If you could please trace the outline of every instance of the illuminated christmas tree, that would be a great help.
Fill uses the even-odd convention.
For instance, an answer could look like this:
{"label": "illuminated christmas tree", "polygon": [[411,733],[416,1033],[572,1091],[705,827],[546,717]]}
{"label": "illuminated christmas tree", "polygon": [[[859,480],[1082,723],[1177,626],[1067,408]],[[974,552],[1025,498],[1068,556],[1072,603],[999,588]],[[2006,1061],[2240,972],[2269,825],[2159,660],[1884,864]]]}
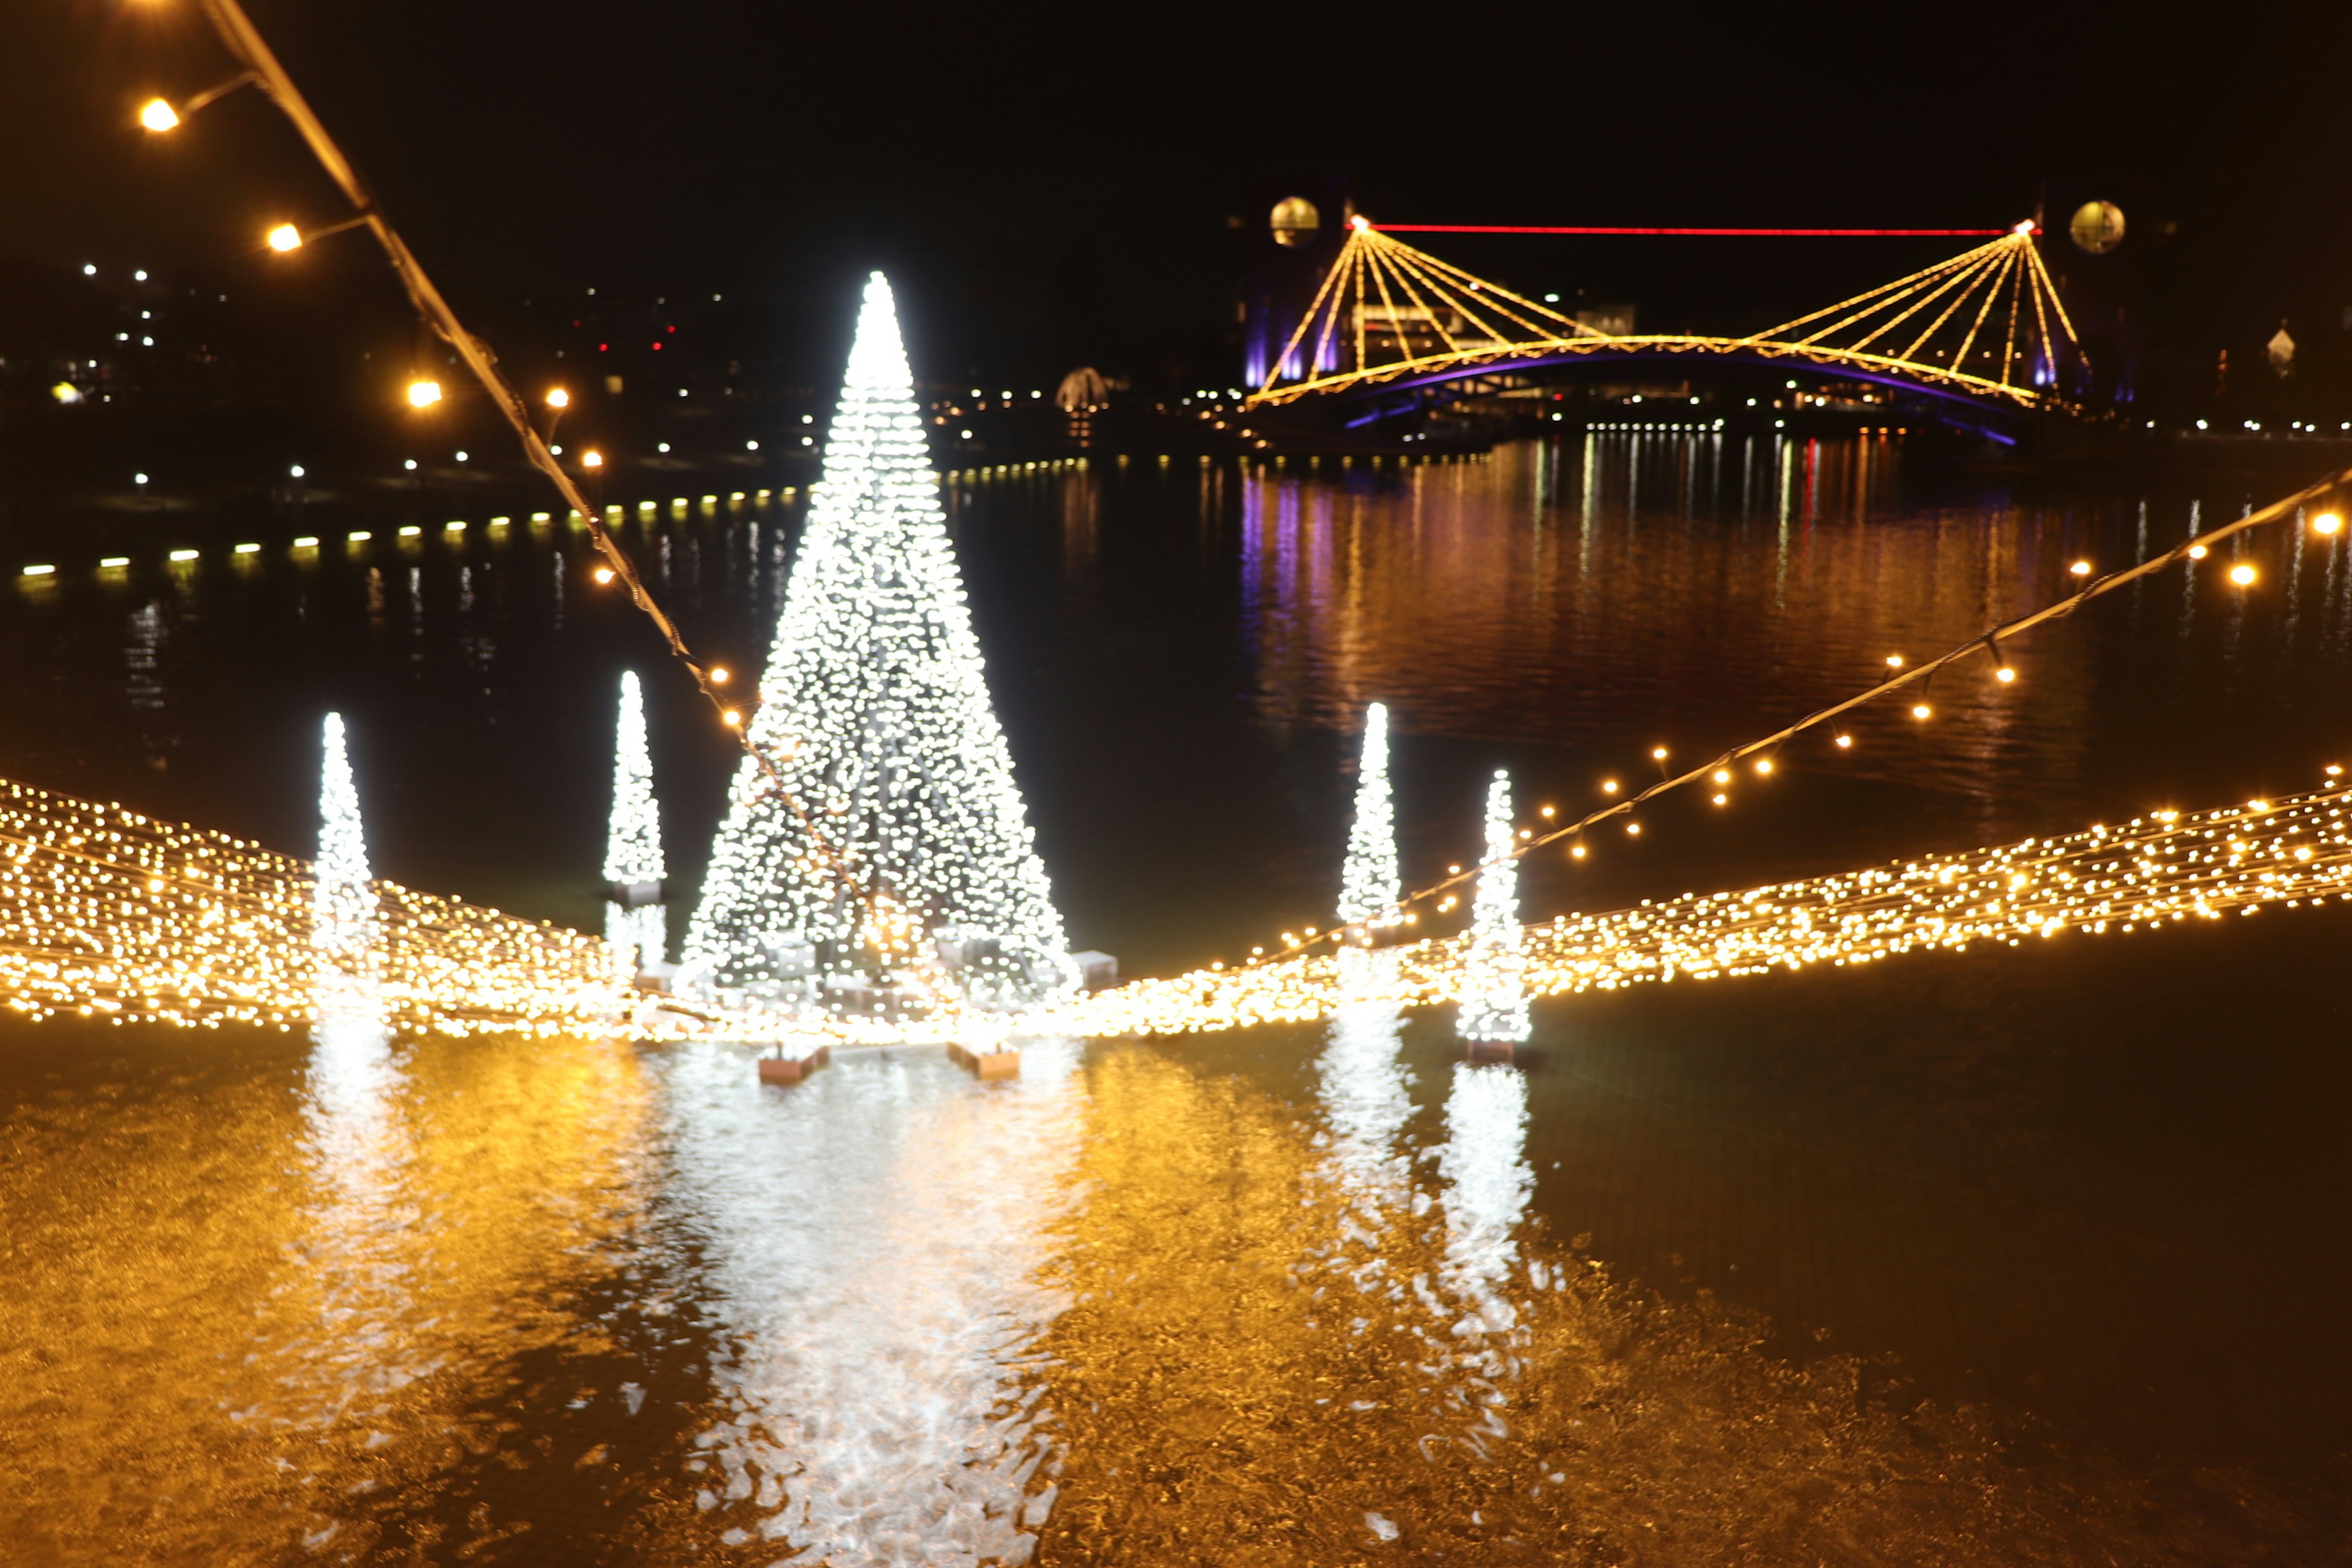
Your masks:
{"label": "illuminated christmas tree", "polygon": [[1337,913],[1342,927],[1391,923],[1402,891],[1388,765],[1388,715],[1384,703],[1369,704],[1360,762],[1354,816],[1349,841]]}
{"label": "illuminated christmas tree", "polygon": [[1486,800],[1484,866],[1478,876],[1457,1027],[1458,1035],[1468,1040],[1517,1042],[1527,1038],[1529,1032],[1529,1007],[1524,980],[1517,890],[1517,861],[1510,857],[1515,847],[1510,780],[1507,772],[1496,772]]}
{"label": "illuminated christmas tree", "polygon": [[347,753],[344,724],[339,713],[329,713],[324,720],[319,847],[314,867],[313,942],[324,961],[333,969],[356,970],[365,965],[375,936],[377,903],[367,858],[353,776]]}
{"label": "illuminated christmas tree", "polygon": [[613,800],[603,874],[609,894],[605,934],[622,963],[633,948],[639,969],[664,962],[667,916],[661,901],[665,868],[641,687],[635,672],[622,675]]}
{"label": "illuminated christmas tree", "polygon": [[824,980],[886,985],[915,975],[941,984],[940,963],[965,994],[1017,1004],[1075,984],[1065,937],[989,696],[887,280],[870,278],[839,401],[749,734],[782,776],[781,789],[748,757],[739,771],[683,951],[687,982],[795,992]]}

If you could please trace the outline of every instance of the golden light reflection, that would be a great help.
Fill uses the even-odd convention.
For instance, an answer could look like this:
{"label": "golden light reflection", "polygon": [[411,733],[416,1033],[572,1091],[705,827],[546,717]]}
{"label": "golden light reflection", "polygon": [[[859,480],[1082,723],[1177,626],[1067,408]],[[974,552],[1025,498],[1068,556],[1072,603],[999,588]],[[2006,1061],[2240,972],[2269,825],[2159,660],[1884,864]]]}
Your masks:
{"label": "golden light reflection", "polygon": [[1099,1046],[1088,1062],[1091,1130],[1076,1175],[1087,1195],[1051,1277],[1075,1301],[1043,1342],[1069,1457],[1038,1561],[1102,1564],[1197,1561],[1275,1565],[1454,1560],[1499,1563],[1742,1562],[1768,1537],[1776,1560],[1836,1559],[1852,1540],[1969,1540],[1999,1561],[2041,1560],[2051,1504],[1980,1424],[1928,1405],[1890,1409],[1862,1394],[1851,1358],[1792,1366],[1762,1350],[1766,1325],[1704,1300],[1684,1304],[1618,1282],[1596,1258],[1519,1224],[1509,1193],[1526,1179],[1506,1100],[1487,1105],[1489,1083],[1522,1091],[1526,1079],[1504,1068],[1459,1068],[1473,1089],[1448,1080],[1449,1141],[1419,1181],[1376,1040],[1355,1039],[1350,1089],[1327,1094],[1321,1120],[1231,1074],[1201,1072],[1140,1043]]}
{"label": "golden light reflection", "polygon": [[[361,1561],[404,1547],[383,1509],[420,1510],[474,1469],[503,1476],[545,1457],[506,1414],[517,1361],[536,1358],[541,1376],[598,1353],[599,1324],[583,1325],[570,1303],[625,1254],[646,1212],[650,1101],[631,1047],[601,1042],[423,1040],[387,1049],[321,1037],[306,1063],[276,1037],[235,1032],[205,1052],[119,1060],[13,1110],[0,1206],[9,1215],[10,1289],[0,1296],[0,1523],[12,1562],[117,1562],[128,1539],[152,1562]],[[444,1529],[442,1549],[467,1557],[517,1531],[511,1494],[470,1518],[461,1509]],[[95,1058],[123,1050],[121,1037],[76,1020]]]}

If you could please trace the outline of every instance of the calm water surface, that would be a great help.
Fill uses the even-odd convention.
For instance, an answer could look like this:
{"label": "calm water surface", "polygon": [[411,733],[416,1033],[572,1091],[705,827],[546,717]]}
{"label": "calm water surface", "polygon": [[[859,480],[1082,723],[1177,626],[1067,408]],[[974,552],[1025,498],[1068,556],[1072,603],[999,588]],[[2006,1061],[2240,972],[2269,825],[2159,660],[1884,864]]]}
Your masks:
{"label": "calm water surface", "polygon": [[[2351,1196],[2343,915],[2278,912],[2215,927],[1539,1005],[1528,1071],[1460,1066],[1446,1018],[1360,1010],[1328,1026],[1163,1043],[1033,1043],[1018,1083],[982,1087],[928,1051],[845,1059],[797,1090],[761,1089],[734,1047],[394,1038],[362,1015],[301,1035],[44,1027],[0,1032],[0,1537],[23,1562],[383,1563],[2332,1563],[2352,1552],[2341,1217]],[[1606,435],[1413,469],[1268,475],[1151,462],[958,483],[950,505],[998,696],[1074,937],[1148,973],[1223,955],[1328,913],[1361,704],[1390,701],[1410,871],[1467,856],[1485,772],[1512,766],[1527,803],[1589,804],[1601,782],[1756,733],[2063,590],[2070,560],[2116,564],[2265,496],[2218,478],[2030,490],[1909,471],[1889,441],[1792,446]],[[346,711],[379,870],[525,913],[592,924],[616,671],[658,668],[645,632],[592,586],[576,534],[477,527],[410,543],[205,560],[61,581],[0,598],[0,772],[309,850],[318,713]],[[1805,740],[1726,809],[1669,805],[1580,866],[1547,859],[1523,880],[1531,917],[2305,787],[2352,747],[2352,575],[2339,546],[2285,534],[2249,544],[2257,588],[2158,577],[2014,648],[2016,689],[1957,670],[1929,695],[1937,717],[1865,716],[1850,754]],[[742,663],[765,641],[798,518],[730,507],[663,511],[632,540],[699,641]],[[676,681],[654,679],[654,722],[673,866],[698,866],[731,759]]]}

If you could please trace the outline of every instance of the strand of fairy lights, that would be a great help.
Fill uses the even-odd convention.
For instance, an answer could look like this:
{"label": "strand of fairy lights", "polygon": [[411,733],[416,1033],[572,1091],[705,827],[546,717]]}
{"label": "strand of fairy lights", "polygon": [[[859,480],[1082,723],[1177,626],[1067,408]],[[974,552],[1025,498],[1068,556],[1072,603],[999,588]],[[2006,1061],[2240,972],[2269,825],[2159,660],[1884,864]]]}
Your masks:
{"label": "strand of fairy lights", "polygon": [[320,887],[362,867],[356,839],[335,849],[344,866],[320,867],[226,835],[0,780],[0,1005],[32,1019],[65,1015],[213,1026],[234,1022],[289,1027],[316,1019],[320,988],[356,970],[389,1024],[446,1032],[579,1033],[610,1028],[625,998],[613,984],[607,945],[575,932],[381,881],[366,884],[362,905],[336,886],[330,912],[366,951],[336,942],[319,943]]}
{"label": "strand of fairy lights", "polygon": [[[2307,795],[2193,814],[2168,810],[2074,834],[1738,891],[1681,897],[1603,914],[1559,916],[1522,929],[1517,969],[1529,996],[1556,995],[1685,978],[1715,979],[1816,966],[1851,967],[1916,952],[2053,938],[2065,931],[2146,931],[2194,921],[2352,900],[2352,788],[2333,765],[2327,788]],[[1352,952],[1295,952],[1274,963],[1141,981],[1087,998],[1049,1021],[1070,1032],[1093,1036],[1181,1034],[1317,1020],[1364,1000],[1413,1006],[1474,999],[1480,985],[1482,932],[1473,931],[1390,950],[1380,966],[1349,963]]]}
{"label": "strand of fairy lights", "polygon": [[[315,159],[348,201],[355,216],[344,226],[363,226],[373,235],[422,321],[448,342],[513,430],[529,461],[553,483],[636,608],[647,617],[756,769],[803,821],[824,864],[845,880],[847,873],[814,821],[786,792],[782,774],[751,738],[745,713],[720,690],[730,679],[725,667],[707,664],[694,653],[675,622],[656,601],[628,555],[538,433],[524,400],[507,381],[487,342],[467,330],[362,183],[354,166],[319,119],[237,0],[197,0],[226,49],[244,69],[244,76],[186,104],[188,113],[247,82],[256,86],[292,123]],[[176,129],[181,118],[167,106],[164,116],[142,121],[154,132]]]}
{"label": "strand of fairy lights", "polygon": [[[2313,503],[2352,486],[2352,467],[2336,471],[2272,504],[2194,536],[2127,568],[2090,579],[2076,592],[1979,634],[1925,662],[1906,664],[1887,679],[1851,697],[1816,710],[1779,730],[1727,749],[1708,760],[1594,810],[1575,821],[1538,833],[1528,829],[1509,858],[1517,858],[1580,834],[1606,820],[1628,815],[1658,796],[1700,783],[1724,784],[1737,764],[1753,756],[1760,772],[1770,772],[1773,752],[1793,737],[1926,680],[1947,667],[1982,653],[1993,660],[1995,679],[2011,685],[2016,673],[2002,656],[2002,646],[2047,623],[2066,617],[2095,599],[2177,563],[2204,560],[2222,540],[2296,515]],[[1418,922],[1413,907],[1459,898],[1459,889],[1476,879],[1491,860],[1452,870],[1445,879],[1406,895],[1382,916],[1299,937],[1286,933],[1284,947],[1292,952],[1318,944],[1366,939],[1370,928]],[[2331,535],[2344,527],[2339,512],[2320,512],[2311,520],[2315,531]],[[2231,568],[2230,580],[2239,587],[2250,586],[2256,578],[2253,566],[2242,563]],[[1286,954],[1254,952],[1246,964],[1273,963]],[[1913,709],[1922,721],[1931,716],[1924,700]],[[1652,755],[1662,766],[1669,753],[1661,746]],[[2073,570],[2088,577],[2087,563],[2077,562]]]}

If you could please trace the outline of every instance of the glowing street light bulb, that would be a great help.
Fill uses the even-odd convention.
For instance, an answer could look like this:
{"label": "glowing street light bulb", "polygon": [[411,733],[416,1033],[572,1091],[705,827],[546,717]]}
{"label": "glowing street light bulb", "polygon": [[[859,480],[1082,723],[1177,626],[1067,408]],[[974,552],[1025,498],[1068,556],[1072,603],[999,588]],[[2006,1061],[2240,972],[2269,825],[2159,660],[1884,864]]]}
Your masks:
{"label": "glowing street light bulb", "polygon": [[730,673],[725,667],[712,667],[709,672],[709,678],[713,684],[725,684],[730,679]]}
{"label": "glowing street light bulb", "polygon": [[561,409],[568,407],[570,401],[568,391],[564,388],[560,386],[552,388],[546,393],[544,400],[547,405],[552,408]]}
{"label": "glowing street light bulb", "polygon": [[739,710],[729,709],[724,711],[722,716],[724,723],[730,728],[740,728],[742,723],[742,716]]}
{"label": "glowing street light bulb", "polygon": [[2209,554],[2208,547],[2200,543],[2191,545],[2186,553],[2191,560],[2202,560]]}
{"label": "glowing street light bulb", "polygon": [[1732,773],[1727,769],[1716,769],[1712,774],[1712,782],[1719,785],[1727,785],[1732,781]]}
{"label": "glowing street light bulb", "polygon": [[1758,760],[1755,765],[1755,770],[1759,775],[1769,775],[1774,771],[1774,763],[1769,758]]}
{"label": "glowing street light bulb", "polygon": [[289,223],[282,223],[268,230],[266,242],[271,250],[283,254],[300,248],[304,242],[302,235],[297,226]]}
{"label": "glowing street light bulb", "polygon": [[2014,682],[2017,673],[2013,668],[2004,664],[1994,671],[1995,679],[2003,683]]}
{"label": "glowing street light bulb", "polygon": [[2077,576],[2088,576],[2092,570],[2092,564],[2086,560],[2077,560],[2072,563],[2068,569],[2071,574]]}
{"label": "glowing street light bulb", "polygon": [[433,380],[420,379],[410,382],[406,391],[407,400],[412,407],[421,409],[434,405],[442,400],[443,393],[440,384]]}
{"label": "glowing street light bulb", "polygon": [[1923,721],[1927,719],[1931,716],[1932,710],[1929,705],[1924,701],[1914,705],[1911,711],[1915,719]]}
{"label": "glowing street light bulb", "polygon": [[613,581],[614,574],[609,566],[599,565],[593,573],[593,580],[600,584],[607,584]]}
{"label": "glowing street light bulb", "polygon": [[1655,761],[1664,762],[1668,754],[1667,747],[1660,746],[1653,749],[1651,754]]}
{"label": "glowing street light bulb", "polygon": [[1609,795],[1617,794],[1620,787],[1618,782],[1612,779],[1603,781],[1601,787],[1603,793]]}
{"label": "glowing street light bulb", "polygon": [[2231,568],[2228,575],[2231,582],[2241,586],[2249,585],[2256,580],[2257,571],[2251,563],[2241,563]]}
{"label": "glowing street light bulb", "polygon": [[604,462],[601,453],[593,449],[590,449],[583,454],[581,459],[583,467],[591,468],[600,468]]}
{"label": "glowing street light bulb", "polygon": [[2343,526],[2343,518],[2336,512],[2322,512],[2314,518],[2312,526],[2316,532],[2325,535],[2331,535],[2338,531]]}
{"label": "glowing street light bulb", "polygon": [[1835,744],[1842,749],[1850,749],[1853,744],[1853,738],[1851,734],[1842,733],[1835,737]]}
{"label": "glowing street light bulb", "polygon": [[1899,668],[1903,667],[1906,658],[1900,654],[1891,654],[1884,660],[1889,668]]}
{"label": "glowing street light bulb", "polygon": [[168,132],[177,128],[181,121],[178,114],[168,101],[161,98],[151,100],[142,107],[139,116],[140,123],[149,132],[158,133]]}

